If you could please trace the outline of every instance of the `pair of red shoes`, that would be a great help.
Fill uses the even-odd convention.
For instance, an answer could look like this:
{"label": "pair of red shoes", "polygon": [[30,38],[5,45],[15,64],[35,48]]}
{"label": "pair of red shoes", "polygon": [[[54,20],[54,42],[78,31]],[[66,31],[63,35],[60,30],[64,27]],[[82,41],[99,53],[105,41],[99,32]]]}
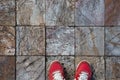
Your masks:
{"label": "pair of red shoes", "polygon": [[[88,62],[86,61],[81,61],[78,65],[76,69],[74,80],[91,80],[92,75],[92,71]],[[49,67],[48,76],[49,80],[65,80],[65,78],[63,68],[59,61],[55,61],[51,62],[51,63]]]}

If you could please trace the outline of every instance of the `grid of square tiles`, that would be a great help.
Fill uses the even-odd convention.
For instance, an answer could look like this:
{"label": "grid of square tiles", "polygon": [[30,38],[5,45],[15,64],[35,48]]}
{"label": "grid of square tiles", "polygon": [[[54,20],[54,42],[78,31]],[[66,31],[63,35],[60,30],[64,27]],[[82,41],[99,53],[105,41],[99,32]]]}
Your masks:
{"label": "grid of square tiles", "polygon": [[[48,66],[52,60],[60,60],[63,65],[65,68],[67,74],[66,77],[68,80],[72,80],[75,68],[80,61],[83,60],[87,60],[90,62],[93,72],[93,79],[105,80],[105,78],[107,79],[111,79],[116,80],[114,79],[119,79],[119,74],[120,73],[116,74],[116,71],[120,72],[119,68],[120,60],[120,53],[119,55],[120,49],[119,42],[120,38],[119,33],[120,35],[120,28],[118,27],[67,27],[54,27],[48,28],[31,26],[27,26],[23,27],[24,26],[14,27],[9,27],[1,26],[0,35],[1,37],[0,42],[1,40],[0,56],[1,54],[0,61],[0,65],[1,63],[0,69],[4,69],[4,65],[9,65],[8,69],[11,69],[11,73],[8,72],[8,75],[12,75],[10,80],[14,80],[12,79],[15,78],[15,70],[16,72],[16,78],[17,80],[21,80],[23,79],[27,80],[38,79],[36,80],[42,79],[46,79],[48,78],[44,76],[47,75]],[[7,73],[3,72],[1,78],[3,79],[5,78],[3,77],[7,75]],[[16,63],[16,69],[15,66],[15,61]],[[17,56],[15,58],[14,54],[15,55]],[[11,68],[10,64],[11,65],[13,66]],[[107,75],[111,75],[112,76],[107,76]],[[111,70],[110,71],[110,72],[107,71]],[[104,35],[105,32],[105,37]],[[105,48],[105,53],[104,51]],[[15,53],[16,50],[16,55]],[[6,67],[5,70],[7,69]]]}
{"label": "grid of square tiles", "polygon": [[[71,80],[73,79],[74,72],[77,65],[81,60],[87,60],[90,62],[93,72],[93,80],[115,80],[120,79],[119,69],[120,65],[120,35],[119,37],[120,31],[120,27],[117,27],[120,23],[120,16],[118,11],[120,10],[119,5],[119,0],[114,1],[112,0],[10,0],[4,0],[0,2],[0,11],[0,25],[0,63],[0,71],[1,69],[0,79],[5,80],[9,78],[9,80],[48,80],[47,75],[48,66],[52,60],[60,60],[65,69],[66,74],[66,79]],[[112,26],[116,27],[110,27],[108,25]]]}
{"label": "grid of square tiles", "polygon": [[[17,25],[39,25],[56,26],[56,25],[59,26],[64,25],[71,26],[75,25],[76,26],[95,26],[114,25],[120,25],[120,13],[119,15],[120,7],[119,9],[120,3],[119,5],[120,1],[118,0],[3,0],[1,1],[0,2],[0,25],[13,25],[15,26],[16,24],[17,22]],[[16,21],[16,23],[15,24],[15,19]]]}

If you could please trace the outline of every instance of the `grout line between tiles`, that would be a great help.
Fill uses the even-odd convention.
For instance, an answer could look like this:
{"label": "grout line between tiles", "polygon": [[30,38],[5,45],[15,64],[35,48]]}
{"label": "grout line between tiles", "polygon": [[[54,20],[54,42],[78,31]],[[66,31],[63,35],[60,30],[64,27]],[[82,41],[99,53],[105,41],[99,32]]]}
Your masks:
{"label": "grout line between tiles", "polygon": [[15,1],[15,56],[14,54],[15,58],[15,80],[17,79],[17,68],[16,70],[17,66],[16,62],[17,60],[17,53],[16,49],[17,39],[17,35],[16,37],[17,32],[16,28],[17,22],[17,7],[16,9],[17,5],[16,0]]}
{"label": "grout line between tiles", "polygon": [[[45,79],[46,80],[48,79],[46,78],[47,72],[47,68],[46,70],[47,66],[47,56],[46,58],[47,52],[46,53],[47,47],[46,49],[47,46],[46,39],[47,41],[46,36],[46,13],[45,15],[45,28],[44,26],[45,30],[45,77],[44,75]],[[46,12],[46,0],[44,0],[45,2],[45,14]]]}
{"label": "grout line between tiles", "polygon": [[104,70],[105,75],[104,73],[105,80],[106,80],[106,66],[105,57],[105,36],[106,38],[105,33],[105,26],[104,29],[104,58],[103,56],[104,60],[104,68],[105,72]]}
{"label": "grout line between tiles", "polygon": [[47,63],[47,59],[46,54],[47,56],[46,47],[47,46],[46,39],[46,26],[45,28],[45,80],[48,79],[46,77],[47,71],[46,67]]}
{"label": "grout line between tiles", "polygon": [[75,44],[76,46],[75,34],[75,26],[74,29],[74,75],[76,70],[75,61],[75,57],[76,51]]}
{"label": "grout line between tiles", "polygon": [[[75,33],[75,8],[74,11],[74,75],[76,70],[75,63],[75,58],[76,50],[76,46]],[[75,0],[74,2],[74,8],[75,6]]]}
{"label": "grout line between tiles", "polygon": [[15,29],[15,56],[14,54],[15,58],[15,80],[17,79],[16,74],[17,73],[16,69],[17,65],[16,67],[17,63],[16,65],[17,57],[16,51],[17,53],[16,48],[16,26]]}

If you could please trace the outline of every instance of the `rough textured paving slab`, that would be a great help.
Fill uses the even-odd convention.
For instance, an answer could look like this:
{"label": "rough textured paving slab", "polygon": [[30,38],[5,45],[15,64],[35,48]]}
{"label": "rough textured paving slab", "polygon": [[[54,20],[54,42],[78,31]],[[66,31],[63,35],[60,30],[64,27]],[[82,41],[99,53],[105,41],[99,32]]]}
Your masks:
{"label": "rough textured paving slab", "polygon": [[45,60],[44,56],[17,56],[16,66],[17,65],[16,71],[17,71],[16,75],[17,79],[15,80],[45,80]]}
{"label": "rough textured paving slab", "polygon": [[46,79],[48,80],[48,76],[47,78],[48,74],[48,68],[51,62],[55,60],[56,60],[60,61],[63,67],[65,72],[65,76],[66,80],[73,80],[74,78],[74,69],[75,71],[74,66],[74,57],[72,56],[50,56],[48,57],[47,58],[47,67],[46,65],[47,70],[46,68],[47,72],[46,71],[47,75],[46,73]]}
{"label": "rough textured paving slab", "polygon": [[45,31],[44,27],[40,26],[36,27],[30,26],[17,26],[16,29],[17,33],[16,38],[16,43],[17,41],[16,46],[17,55],[44,55],[45,53]]}
{"label": "rough textured paving slab", "polygon": [[105,44],[106,54],[107,55],[116,55],[120,56],[120,27],[107,27],[109,28],[105,28],[105,34],[106,32],[105,36],[106,34],[105,42],[106,46]]}
{"label": "rough textured paving slab", "polygon": [[75,41],[76,49],[76,55],[104,55],[104,28],[102,27],[79,27],[75,28],[75,37],[76,43]]}
{"label": "rough textured paving slab", "polygon": [[120,0],[105,0],[105,25],[120,25]]}
{"label": "rough textured paving slab", "polygon": [[97,25],[104,25],[104,0],[76,0],[75,5],[75,25],[78,26],[82,26]]}
{"label": "rough textured paving slab", "polygon": [[75,58],[75,65],[77,68],[77,64],[78,65],[80,61],[85,60],[89,62],[91,66],[93,74],[92,80],[105,80],[105,73],[104,62],[104,58],[102,57],[81,57],[79,56]]}
{"label": "rough textured paving slab", "polygon": [[10,57],[0,56],[0,80],[15,80],[15,57]]}
{"label": "rough textured paving slab", "polygon": [[46,40],[47,43],[47,48],[46,49],[47,55],[74,55],[74,28],[70,27],[59,27],[55,28],[47,28],[46,32],[48,33],[46,33],[47,37],[46,35],[47,41]]}
{"label": "rough textured paving slab", "polygon": [[120,80],[120,57],[107,57],[106,60],[106,80]]}
{"label": "rough textured paving slab", "polygon": [[17,4],[17,24],[20,25],[41,25],[45,24],[45,0],[16,0]]}
{"label": "rough textured paving slab", "polygon": [[74,0],[46,0],[46,25],[50,26],[61,25],[71,25],[69,26],[74,25]]}
{"label": "rough textured paving slab", "polygon": [[14,55],[15,53],[15,28],[14,27],[0,26],[0,55]]}
{"label": "rough textured paving slab", "polygon": [[1,0],[0,3],[0,25],[15,25],[15,0]]}

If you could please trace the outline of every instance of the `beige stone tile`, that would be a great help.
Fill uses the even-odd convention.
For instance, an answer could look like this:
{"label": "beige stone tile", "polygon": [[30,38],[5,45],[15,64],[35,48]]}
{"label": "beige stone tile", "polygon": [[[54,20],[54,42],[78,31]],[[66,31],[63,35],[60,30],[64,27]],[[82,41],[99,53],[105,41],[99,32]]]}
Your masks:
{"label": "beige stone tile", "polygon": [[20,25],[44,25],[45,23],[45,0],[16,0],[17,4],[17,24]]}
{"label": "beige stone tile", "polygon": [[119,8],[120,4],[120,0],[105,0],[105,25],[112,25],[117,26],[115,25],[120,25],[120,6]]}
{"label": "beige stone tile", "polygon": [[15,53],[15,28],[13,27],[4,26],[0,26],[0,55],[14,55]]}

